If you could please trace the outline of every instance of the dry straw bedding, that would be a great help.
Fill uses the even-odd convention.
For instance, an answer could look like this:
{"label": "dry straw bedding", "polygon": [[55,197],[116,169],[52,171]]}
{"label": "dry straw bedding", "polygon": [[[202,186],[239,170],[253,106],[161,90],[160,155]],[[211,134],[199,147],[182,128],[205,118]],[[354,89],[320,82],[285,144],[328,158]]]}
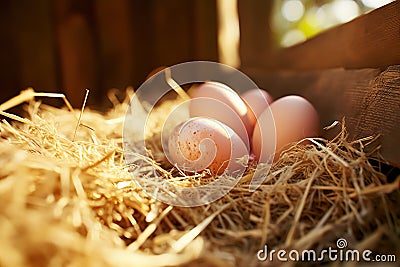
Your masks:
{"label": "dry straw bedding", "polygon": [[[388,248],[399,257],[399,178],[388,182],[386,176],[379,171],[379,164],[371,165],[371,159],[380,160],[365,151],[375,139],[370,137],[352,142],[348,141],[344,123],[338,136],[334,140],[313,139],[310,145],[293,144],[273,166],[264,183],[252,194],[248,189],[253,168],[249,166],[247,173],[230,193],[213,203],[193,208],[171,207],[148,196],[135,182],[135,177],[148,174],[153,166],[168,174],[178,173],[165,163],[159,146],[157,122],[176,102],[167,101],[156,109],[153,123],[154,135],[148,137],[152,145],[147,155],[137,154],[137,162],[131,174],[123,161],[122,134],[124,119],[131,95],[128,90],[127,98],[121,102],[111,95],[114,106],[108,113],[102,114],[86,108],[82,114],[80,110],[60,109],[32,100],[26,106],[26,118],[15,117],[2,111],[7,118],[0,123],[0,266],[232,266],[258,266],[256,252],[267,243],[269,248],[302,249],[334,247],[337,238],[344,237],[349,243],[349,247],[387,252]],[[187,182],[197,181],[187,176]]]}

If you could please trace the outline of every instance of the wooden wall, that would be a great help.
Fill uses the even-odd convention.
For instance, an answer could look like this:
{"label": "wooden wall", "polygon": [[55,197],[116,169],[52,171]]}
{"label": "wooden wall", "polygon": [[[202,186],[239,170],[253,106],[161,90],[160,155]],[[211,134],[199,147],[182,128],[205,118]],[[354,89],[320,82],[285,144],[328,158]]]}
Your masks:
{"label": "wooden wall", "polygon": [[[150,72],[159,67],[194,60],[218,61],[216,0],[118,0],[114,1],[100,0],[52,0],[20,1],[5,0],[0,2],[0,83],[1,89],[0,102],[4,101],[28,86],[32,86],[39,91],[65,92],[75,107],[80,107],[85,88],[91,88],[89,103],[101,109],[106,103],[106,90],[115,87],[123,90],[127,85],[139,86]],[[288,94],[299,94],[310,100],[316,107],[321,117],[322,127],[346,116],[351,137],[355,138],[378,134],[382,135],[383,155],[394,164],[400,166],[400,153],[396,152],[400,146],[400,67],[400,36],[400,0],[322,33],[301,44],[282,49],[275,46],[274,36],[269,24],[273,1],[257,0],[238,0],[238,9],[241,35],[240,46],[241,70],[252,78],[259,86],[268,90],[275,98]]]}
{"label": "wooden wall", "polygon": [[79,106],[82,100],[85,88],[91,88],[90,102],[99,105],[105,102],[106,90],[114,87],[122,89],[129,85],[136,87],[140,85],[151,71],[158,67],[193,60],[218,60],[217,49],[217,21],[215,0],[171,0],[167,1],[157,0],[118,0],[114,1],[100,0],[56,0],[18,1],[6,0],[0,2],[0,30],[2,38],[0,45],[0,81],[1,91],[0,102],[4,101],[30,85],[40,91],[66,92],[72,103]]}

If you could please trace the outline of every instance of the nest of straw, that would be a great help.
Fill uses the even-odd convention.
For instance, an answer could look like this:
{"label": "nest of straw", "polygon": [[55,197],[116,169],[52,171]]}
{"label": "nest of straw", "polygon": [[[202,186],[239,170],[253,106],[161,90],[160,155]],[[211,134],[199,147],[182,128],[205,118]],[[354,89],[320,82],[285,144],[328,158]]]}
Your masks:
{"label": "nest of straw", "polygon": [[[122,129],[131,94],[127,93],[127,99],[121,102],[112,97],[114,108],[104,115],[87,108],[83,111],[57,108],[32,100],[26,107],[26,116],[22,118],[1,111],[2,115],[11,118],[0,123],[0,229],[2,236],[0,240],[0,266],[244,266],[256,266],[260,264],[255,253],[266,244],[272,249],[320,249],[334,245],[338,237],[346,238],[350,247],[384,252],[388,249],[399,257],[400,232],[399,179],[390,182],[379,169],[379,159],[367,149],[376,138],[370,137],[354,141],[348,140],[344,122],[338,136],[332,140],[314,139],[307,145],[295,144],[286,150],[272,167],[264,183],[253,193],[248,190],[253,171],[251,165],[246,174],[229,194],[215,202],[194,208],[172,207],[158,201],[145,193],[135,182],[135,177],[149,174],[149,167],[154,166],[168,173],[174,173],[171,166],[164,164],[156,127],[149,143],[153,144],[147,154],[137,154],[139,164],[132,173],[124,163],[122,145]],[[174,106],[175,101],[167,101],[156,109],[160,113]],[[154,116],[154,126],[160,117]],[[279,263],[263,262],[267,265]]]}

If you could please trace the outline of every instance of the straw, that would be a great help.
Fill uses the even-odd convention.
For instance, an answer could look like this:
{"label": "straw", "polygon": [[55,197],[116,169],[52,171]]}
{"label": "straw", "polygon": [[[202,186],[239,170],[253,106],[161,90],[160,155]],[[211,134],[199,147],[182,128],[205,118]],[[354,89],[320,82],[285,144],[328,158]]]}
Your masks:
{"label": "straw", "polygon": [[[39,94],[29,91],[27,116],[23,118],[3,111],[12,107],[10,102],[2,106],[1,115],[6,118],[0,123],[0,227],[2,235],[0,242],[0,266],[7,266],[188,266],[259,266],[256,254],[266,243],[269,249],[321,249],[335,245],[338,238],[346,238],[352,248],[367,248],[377,253],[399,253],[400,214],[399,177],[389,182],[378,166],[385,161],[378,157],[379,139],[368,137],[349,141],[344,120],[328,128],[342,127],[335,139],[309,138],[310,144],[295,143],[283,152],[266,175],[264,183],[253,192],[249,191],[254,164],[250,165],[243,178],[228,194],[213,203],[193,208],[173,207],[159,201],[145,192],[137,183],[138,177],[153,177],[154,169],[172,182],[193,186],[206,183],[213,179],[179,170],[167,162],[161,146],[160,133],[166,114],[182,101],[182,97],[162,103],[149,118],[152,132],[147,138],[147,154],[132,154],[133,163],[125,165],[122,144],[123,121],[132,95],[130,90],[123,102],[113,98],[114,108],[106,113],[99,113],[87,107],[79,110],[60,109],[36,102],[31,96]],[[75,131],[77,123],[89,126]],[[266,265],[278,263],[263,262]]]}

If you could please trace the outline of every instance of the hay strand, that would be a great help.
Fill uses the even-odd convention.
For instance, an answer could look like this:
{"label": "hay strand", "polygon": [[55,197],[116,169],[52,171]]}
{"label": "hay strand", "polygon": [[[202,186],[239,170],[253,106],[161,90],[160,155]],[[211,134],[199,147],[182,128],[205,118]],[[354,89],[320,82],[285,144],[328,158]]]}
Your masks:
{"label": "hay strand", "polygon": [[[152,134],[148,136],[147,154],[135,153],[131,165],[125,165],[122,144],[122,127],[132,94],[128,92],[123,102],[113,99],[115,107],[107,113],[100,114],[83,105],[78,122],[74,112],[41,104],[30,98],[27,118],[23,118],[1,110],[1,115],[14,121],[3,120],[0,125],[0,227],[2,234],[0,242],[0,266],[7,266],[144,266],[259,266],[255,253],[267,243],[269,248],[321,249],[334,244],[338,237],[345,237],[353,248],[367,248],[377,252],[390,248],[392,253],[399,253],[400,237],[399,178],[390,181],[380,169],[383,160],[378,158],[373,145],[380,140],[369,136],[358,140],[348,140],[344,121],[331,127],[341,127],[340,132],[334,139],[312,138],[309,145],[299,142],[287,148],[265,176],[264,183],[253,192],[248,191],[254,169],[251,163],[245,175],[229,194],[210,204],[192,208],[172,207],[147,194],[136,182],[137,177],[151,177],[155,170],[171,181],[191,186],[208,182],[205,177],[186,173],[166,163],[160,145],[159,131],[166,113],[183,99],[161,103],[151,116]],[[87,125],[74,133],[77,125]]]}
{"label": "hay strand", "polygon": [[89,93],[89,91],[87,88],[86,91],[83,103],[81,109],[76,126],[75,127],[74,133],[72,141],[75,141],[76,135],[76,134],[81,123],[82,118],[83,114],[86,104]]}

